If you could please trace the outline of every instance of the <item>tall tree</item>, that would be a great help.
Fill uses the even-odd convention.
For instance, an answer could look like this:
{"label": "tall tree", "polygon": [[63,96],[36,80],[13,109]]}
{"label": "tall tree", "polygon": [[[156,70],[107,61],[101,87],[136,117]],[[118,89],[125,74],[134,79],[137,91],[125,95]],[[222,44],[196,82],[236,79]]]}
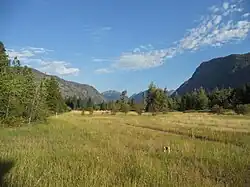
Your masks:
{"label": "tall tree", "polygon": [[93,101],[92,101],[91,97],[89,97],[87,103],[87,108],[93,107],[94,105]]}
{"label": "tall tree", "polygon": [[168,101],[167,96],[164,90],[160,88],[157,88],[152,82],[149,86],[147,93],[146,106],[146,111],[148,112],[152,112],[154,114],[158,112],[166,112],[168,109]]}
{"label": "tall tree", "polygon": [[209,100],[205,91],[203,88],[200,88],[198,91],[197,95],[196,99],[197,97],[196,104],[196,109],[201,110],[207,109]]}
{"label": "tall tree", "polygon": [[125,101],[125,99],[127,95],[127,90],[126,90],[122,91],[122,92],[120,96],[121,103],[124,103]]}
{"label": "tall tree", "polygon": [[65,111],[66,107],[63,99],[60,92],[59,85],[55,78],[53,77],[49,77],[51,78],[47,78],[45,83],[46,87],[47,93],[46,101],[50,111],[55,114],[56,113],[60,113],[64,111]]}

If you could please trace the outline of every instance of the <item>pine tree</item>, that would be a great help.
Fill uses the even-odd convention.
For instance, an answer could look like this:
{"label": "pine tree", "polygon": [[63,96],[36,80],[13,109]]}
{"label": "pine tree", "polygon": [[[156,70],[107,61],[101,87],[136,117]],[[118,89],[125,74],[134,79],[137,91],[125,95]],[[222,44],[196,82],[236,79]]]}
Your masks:
{"label": "pine tree", "polygon": [[93,107],[94,105],[93,101],[92,101],[91,97],[89,97],[87,103],[87,108]]}
{"label": "pine tree", "polygon": [[51,78],[46,79],[45,83],[47,95],[46,98],[46,102],[50,112],[52,112],[54,114],[60,113],[65,111],[66,110],[66,106],[60,92],[59,85],[55,78],[53,77],[49,77]]}
{"label": "pine tree", "polygon": [[103,101],[100,106],[100,110],[107,110],[107,104]]}
{"label": "pine tree", "polygon": [[204,89],[202,88],[200,88],[197,94],[196,105],[196,109],[201,110],[207,109],[209,100]]}
{"label": "pine tree", "polygon": [[129,112],[130,108],[130,106],[126,103],[122,103],[121,106],[121,111],[125,113],[126,114]]}
{"label": "pine tree", "polygon": [[147,92],[146,109],[147,112],[152,112],[153,116],[154,115],[158,112],[167,112],[168,110],[168,99],[166,93],[163,89],[159,88],[158,88],[152,83],[151,83]]}
{"label": "pine tree", "polygon": [[123,103],[125,102],[125,98],[127,95],[127,91],[126,90],[122,91],[122,92],[120,96],[120,100],[122,104]]}

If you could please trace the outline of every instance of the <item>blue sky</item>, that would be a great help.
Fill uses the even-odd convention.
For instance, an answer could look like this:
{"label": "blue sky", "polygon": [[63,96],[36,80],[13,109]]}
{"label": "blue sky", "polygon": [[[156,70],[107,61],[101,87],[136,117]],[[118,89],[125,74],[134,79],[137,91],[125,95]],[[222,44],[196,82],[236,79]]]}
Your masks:
{"label": "blue sky", "polygon": [[154,81],[158,86],[170,89],[176,89],[191,76],[200,63],[216,57],[224,56],[234,53],[241,53],[250,52],[250,0],[191,0],[187,1],[179,0],[128,0],[124,1],[120,0],[73,0],[69,1],[49,0],[2,0],[0,8],[0,20],[1,24],[0,35],[8,51],[10,57],[18,56],[22,63],[51,74],[55,74],[65,79],[93,85],[101,92],[112,89],[120,91],[127,89],[129,95],[146,89],[150,82]]}

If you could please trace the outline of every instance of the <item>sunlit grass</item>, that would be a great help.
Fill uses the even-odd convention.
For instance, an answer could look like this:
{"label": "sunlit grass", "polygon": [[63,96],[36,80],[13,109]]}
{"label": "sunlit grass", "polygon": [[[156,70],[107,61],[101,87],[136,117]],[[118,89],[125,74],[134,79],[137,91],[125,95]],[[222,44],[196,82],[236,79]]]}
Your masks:
{"label": "sunlit grass", "polygon": [[[91,116],[87,115],[82,116],[80,112],[73,112],[50,118],[48,123],[16,129],[0,129],[0,159],[13,161],[13,168],[4,177],[9,186],[61,186],[162,186],[250,186],[250,119],[243,117],[232,117],[190,113],[170,113],[166,115],[152,116],[140,116],[119,114],[115,116],[98,114]],[[167,154],[163,152],[163,146],[171,146],[171,153]]]}

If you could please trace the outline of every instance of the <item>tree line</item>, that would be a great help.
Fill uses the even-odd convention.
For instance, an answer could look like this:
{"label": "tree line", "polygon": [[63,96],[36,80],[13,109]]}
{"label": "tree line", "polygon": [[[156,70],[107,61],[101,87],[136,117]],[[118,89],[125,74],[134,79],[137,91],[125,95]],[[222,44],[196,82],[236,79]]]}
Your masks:
{"label": "tree line", "polygon": [[0,124],[9,126],[20,125],[24,123],[29,123],[40,120],[45,120],[48,116],[63,112],[67,110],[67,106],[64,101],[62,97],[60,92],[58,83],[54,77],[44,77],[40,82],[36,82],[33,74],[31,68],[26,66],[22,67],[20,62],[16,57],[12,60],[10,60],[7,54],[3,43],[0,41]]}
{"label": "tree line", "polygon": [[148,90],[144,93],[142,101],[138,103],[133,99],[126,100],[124,99],[127,93],[126,91],[123,91],[119,100],[107,102],[103,102],[100,104],[96,105],[91,102],[91,98],[85,100],[84,105],[79,105],[82,99],[74,97],[68,100],[74,101],[69,105],[67,101],[68,106],[72,106],[74,102],[74,106],[79,106],[71,109],[80,109],[92,111],[95,110],[110,110],[114,114],[119,111],[126,113],[129,111],[135,111],[140,114],[143,112],[151,112],[154,116],[158,113],[166,113],[170,111],[198,111],[205,112],[222,113],[228,109],[233,110],[239,114],[245,114],[250,113],[250,84],[246,84],[240,88],[228,88],[220,89],[216,88],[209,92],[202,88],[196,89],[191,92],[187,93],[183,95],[178,95],[178,93],[174,93],[173,95],[169,96],[166,89],[159,88],[153,83],[151,83],[148,88]]}

